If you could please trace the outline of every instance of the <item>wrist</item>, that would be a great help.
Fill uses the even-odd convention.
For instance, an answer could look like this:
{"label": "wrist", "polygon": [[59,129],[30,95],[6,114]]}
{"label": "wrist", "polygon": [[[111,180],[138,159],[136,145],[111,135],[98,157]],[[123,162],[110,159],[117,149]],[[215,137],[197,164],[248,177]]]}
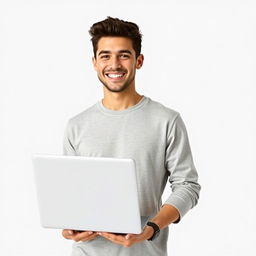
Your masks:
{"label": "wrist", "polygon": [[153,227],[149,226],[145,226],[144,230],[145,236],[145,240],[147,240],[153,236],[154,232],[154,231]]}
{"label": "wrist", "polygon": [[147,222],[147,226],[148,226],[152,227],[154,231],[152,236],[149,238],[148,237],[148,241],[152,241],[156,239],[159,235],[160,233],[160,229],[159,227],[156,223],[149,221]]}

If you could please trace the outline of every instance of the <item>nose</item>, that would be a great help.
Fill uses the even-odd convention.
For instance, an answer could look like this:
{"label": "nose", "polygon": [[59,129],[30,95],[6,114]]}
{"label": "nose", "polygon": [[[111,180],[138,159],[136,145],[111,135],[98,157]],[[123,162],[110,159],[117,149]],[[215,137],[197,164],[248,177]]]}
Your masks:
{"label": "nose", "polygon": [[111,58],[111,63],[110,64],[112,69],[115,69],[113,70],[120,68],[121,67],[121,63],[119,58],[117,57],[119,56],[114,56],[116,57]]}

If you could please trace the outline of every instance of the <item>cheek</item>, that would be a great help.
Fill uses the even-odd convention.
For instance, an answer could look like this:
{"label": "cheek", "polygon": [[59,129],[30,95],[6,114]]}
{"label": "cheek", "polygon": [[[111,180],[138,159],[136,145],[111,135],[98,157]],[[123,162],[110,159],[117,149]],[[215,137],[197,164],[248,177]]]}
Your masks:
{"label": "cheek", "polygon": [[105,66],[101,64],[97,64],[96,68],[95,66],[95,70],[96,70],[98,74],[102,74],[102,73],[104,70]]}
{"label": "cheek", "polygon": [[98,65],[100,66],[99,67],[100,71],[104,71],[108,65],[107,63],[102,63]]}
{"label": "cheek", "polygon": [[136,68],[136,63],[130,63],[122,66],[131,73],[133,73]]}
{"label": "cheek", "polygon": [[130,68],[134,71],[132,72],[135,73],[137,68],[138,68],[138,65],[136,63]]}

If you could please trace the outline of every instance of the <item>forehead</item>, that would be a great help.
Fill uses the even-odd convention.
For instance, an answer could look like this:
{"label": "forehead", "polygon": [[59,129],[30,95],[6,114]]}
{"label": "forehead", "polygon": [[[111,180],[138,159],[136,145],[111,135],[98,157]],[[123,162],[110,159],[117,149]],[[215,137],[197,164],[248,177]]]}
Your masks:
{"label": "forehead", "polygon": [[130,50],[130,51],[135,53],[134,48],[133,50],[132,40],[128,38],[122,37],[102,37],[98,42],[97,53],[101,52],[99,51],[104,51],[117,52],[123,50]]}

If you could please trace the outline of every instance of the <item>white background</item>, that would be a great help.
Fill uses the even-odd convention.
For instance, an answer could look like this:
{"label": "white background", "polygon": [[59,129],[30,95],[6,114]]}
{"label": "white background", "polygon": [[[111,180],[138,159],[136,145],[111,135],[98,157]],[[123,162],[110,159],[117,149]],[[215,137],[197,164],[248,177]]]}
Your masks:
{"label": "white background", "polygon": [[[178,225],[171,225],[168,246],[169,255],[225,256],[256,255],[255,242],[256,233],[255,166],[254,161],[256,136],[255,93],[256,47],[256,1],[215,0],[143,1],[85,1],[70,0],[58,1],[9,1],[0,1],[0,157],[0,254],[11,256],[69,256],[72,242],[62,238],[58,230],[44,229],[40,227],[30,157],[32,153],[61,154],[64,128],[68,119],[95,103],[103,97],[102,88],[91,65],[92,49],[88,30],[93,23],[105,19],[108,15],[136,22],[144,35],[142,51],[145,56],[144,67],[137,72],[137,91],[181,113],[187,128],[194,159],[200,178],[199,182],[202,186],[201,197],[198,205],[186,215]],[[164,195],[170,193],[169,185]]]}

